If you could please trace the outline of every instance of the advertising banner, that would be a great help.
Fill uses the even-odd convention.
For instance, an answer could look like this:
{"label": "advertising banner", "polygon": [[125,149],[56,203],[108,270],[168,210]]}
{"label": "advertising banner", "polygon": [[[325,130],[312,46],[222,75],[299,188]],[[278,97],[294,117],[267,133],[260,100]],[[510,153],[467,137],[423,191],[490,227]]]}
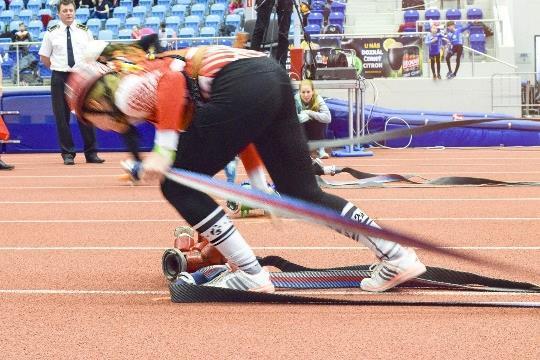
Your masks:
{"label": "advertising banner", "polygon": [[342,48],[347,49],[354,49],[358,58],[362,63],[362,75],[366,78],[393,77],[391,78],[412,77],[422,77],[423,53],[423,45],[422,38],[417,36],[400,36],[398,37],[366,38],[350,39],[342,41]]}

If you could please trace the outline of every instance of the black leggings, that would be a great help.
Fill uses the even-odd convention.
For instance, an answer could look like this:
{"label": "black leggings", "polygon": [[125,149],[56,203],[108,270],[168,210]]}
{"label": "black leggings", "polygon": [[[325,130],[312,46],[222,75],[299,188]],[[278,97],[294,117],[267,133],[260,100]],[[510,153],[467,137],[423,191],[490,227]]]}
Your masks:
{"label": "black leggings", "polygon": [[[297,117],[291,83],[285,71],[272,59],[262,57],[235,61],[221,70],[213,82],[210,101],[197,110],[191,125],[180,137],[176,159],[174,163],[174,167],[214,176],[218,172],[250,143],[254,143],[275,185],[278,192],[332,208],[340,212],[348,201],[323,192],[318,186],[313,170],[305,136]],[[217,208],[217,203],[208,195],[165,179],[162,184],[162,190],[165,197],[176,209],[183,218],[192,226],[198,224]]]}
{"label": "black leggings", "polygon": [[[430,56],[430,61],[432,73],[434,77],[436,76],[440,76],[440,70],[441,66],[440,61],[440,54],[434,56]],[[435,68],[435,63],[437,66],[436,71]]]}
{"label": "black leggings", "polygon": [[446,61],[449,73],[450,72],[452,72],[450,60],[453,55],[456,54],[456,67],[454,72],[452,74],[457,75],[458,70],[459,70],[461,58],[463,51],[463,46],[461,45],[453,45],[452,50],[452,51],[448,53],[446,57]]}

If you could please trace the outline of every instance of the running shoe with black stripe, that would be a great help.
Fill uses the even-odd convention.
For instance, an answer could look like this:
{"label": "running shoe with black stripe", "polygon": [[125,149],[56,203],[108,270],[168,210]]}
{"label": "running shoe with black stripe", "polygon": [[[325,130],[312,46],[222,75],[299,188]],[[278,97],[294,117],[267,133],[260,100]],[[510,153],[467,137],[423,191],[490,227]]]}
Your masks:
{"label": "running shoe with black stripe", "polygon": [[224,272],[220,275],[204,285],[205,286],[224,288],[239,290],[269,293],[273,293],[275,289],[270,279],[270,275],[267,270],[263,269],[259,274],[249,274],[241,270],[237,270],[233,272]]}
{"label": "running shoe with black stripe", "polygon": [[372,272],[370,278],[366,278],[362,280],[360,286],[362,290],[372,292],[383,292],[409,280],[413,279],[422,274],[426,271],[426,267],[418,258],[413,249],[405,249],[403,255],[396,259],[390,260],[384,260],[377,264],[372,265],[370,269]]}

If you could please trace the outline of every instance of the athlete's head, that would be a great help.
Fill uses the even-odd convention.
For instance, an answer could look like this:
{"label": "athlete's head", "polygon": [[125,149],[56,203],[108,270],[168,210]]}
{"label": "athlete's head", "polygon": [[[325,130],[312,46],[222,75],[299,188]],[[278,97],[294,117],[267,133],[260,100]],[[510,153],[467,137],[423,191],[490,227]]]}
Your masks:
{"label": "athlete's head", "polygon": [[70,75],[66,89],[66,95],[70,109],[76,113],[80,120],[103,130],[121,132],[125,132],[128,128],[129,124],[126,117],[116,106],[114,101],[115,93],[118,88],[120,81],[119,74],[103,64],[97,63],[90,63],[79,67]]}

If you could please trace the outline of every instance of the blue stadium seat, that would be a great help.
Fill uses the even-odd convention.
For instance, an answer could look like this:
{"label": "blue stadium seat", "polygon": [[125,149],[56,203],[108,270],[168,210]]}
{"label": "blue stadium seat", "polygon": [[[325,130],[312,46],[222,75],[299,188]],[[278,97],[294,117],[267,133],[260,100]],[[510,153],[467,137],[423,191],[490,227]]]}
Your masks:
{"label": "blue stadium seat", "polygon": [[469,27],[469,34],[471,35],[476,34],[480,34],[485,35],[484,28],[482,25],[478,24],[470,24]]}
{"label": "blue stadium seat", "polygon": [[15,13],[13,14],[18,14],[25,6],[23,0],[12,0],[10,3],[9,9],[13,11]]}
{"label": "blue stadium seat", "polygon": [[126,28],[124,29],[119,30],[118,37],[118,39],[131,39],[131,29]]}
{"label": "blue stadium seat", "polygon": [[311,35],[316,34],[320,34],[321,30],[321,26],[320,26],[316,24],[309,24],[311,25],[307,25],[304,29],[305,32]]}
{"label": "blue stadium seat", "polygon": [[18,16],[20,21],[25,23],[26,26],[28,26],[30,21],[33,17],[34,15],[31,10],[25,9],[24,9],[20,11]]}
{"label": "blue stadium seat", "polygon": [[170,14],[173,16],[179,16],[180,18],[184,18],[186,15],[187,10],[187,6],[182,4],[177,4],[172,6]]}
{"label": "blue stadium seat", "polygon": [[343,29],[344,27],[345,17],[343,13],[337,12],[331,12],[328,19],[329,24],[338,25]]}
{"label": "blue stadium seat", "polygon": [[140,26],[141,24],[141,19],[137,17],[130,17],[126,19],[125,25],[126,27],[131,29],[134,26]]}
{"label": "blue stadium seat", "polygon": [[123,6],[119,6],[113,9],[113,18],[116,18],[119,19],[123,24],[127,18],[129,11],[127,7]]}
{"label": "blue stadium seat", "polygon": [[225,16],[226,8],[225,4],[219,3],[214,3],[210,8],[210,14],[219,16],[222,18]]}
{"label": "blue stadium seat", "polygon": [[27,9],[32,11],[33,15],[37,16],[38,15],[38,11],[41,9],[42,5],[42,4],[41,0],[29,0],[26,7]]}
{"label": "blue stadium seat", "polygon": [[195,32],[193,28],[189,27],[184,27],[180,29],[178,33],[178,37],[184,39],[191,38],[195,36]]}
{"label": "blue stadium seat", "polygon": [[153,0],[139,0],[139,6],[144,6],[146,8],[147,12],[150,12],[153,5]]}
{"label": "blue stadium seat", "polygon": [[238,8],[233,10],[233,14],[237,14],[241,16],[242,17],[244,16],[245,10],[242,8]]}
{"label": "blue stadium seat", "polygon": [[41,31],[43,32],[40,32],[38,37],[39,41],[42,41],[45,35],[46,31]]}
{"label": "blue stadium seat", "polygon": [[112,31],[113,35],[116,37],[120,28],[122,27],[122,22],[120,19],[116,18],[110,18],[106,20],[105,25],[105,29],[108,30]]}
{"label": "blue stadium seat", "polygon": [[86,23],[87,21],[90,17],[90,10],[87,8],[78,8],[76,11],[75,17],[78,23]]}
{"label": "blue stadium seat", "polygon": [[404,22],[415,22],[419,20],[419,13],[417,10],[413,9],[409,9],[404,12]]}
{"label": "blue stadium seat", "polygon": [[145,19],[145,27],[151,28],[153,30],[157,33],[159,30],[160,25],[161,21],[160,18],[152,16]]}
{"label": "blue stadium seat", "polygon": [[134,7],[132,12],[132,16],[140,19],[141,23],[143,23],[146,16],[147,10],[145,6],[140,5]]}
{"label": "blue stadium seat", "polygon": [[440,11],[437,9],[433,9],[433,8],[431,9],[427,9],[424,16],[425,18],[425,20],[440,20]]}
{"label": "blue stadium seat", "polygon": [[314,13],[312,12],[322,13],[325,7],[325,1],[321,0],[319,1],[312,1],[311,6],[311,12]]}
{"label": "blue stadium seat", "polygon": [[167,16],[165,20],[166,27],[169,28],[173,29],[177,32],[180,26],[181,22],[181,18],[178,16]]}
{"label": "blue stadium seat", "polygon": [[323,23],[323,14],[321,13],[310,13],[308,16],[307,20],[307,24],[310,25],[317,25],[320,27],[322,27]]}
{"label": "blue stadium seat", "polygon": [[208,15],[205,20],[205,26],[212,27],[216,28],[217,29],[220,27],[222,18],[218,15],[213,14],[209,15]]}
{"label": "blue stadium seat", "polygon": [[229,0],[215,0],[214,3],[228,4],[229,2]]}
{"label": "blue stadium seat", "polygon": [[14,12],[11,10],[5,10],[0,13],[0,21],[4,22],[6,24],[10,23],[14,18]]}
{"label": "blue stadium seat", "polygon": [[32,38],[32,41],[37,41],[38,38],[39,40],[39,36],[43,29],[43,23],[39,20],[31,20],[29,23],[28,30]]}
{"label": "blue stadium seat", "polygon": [[486,50],[485,46],[486,42],[486,38],[484,34],[471,34],[469,38],[470,46],[473,49],[481,52],[486,54]]}
{"label": "blue stadium seat", "polygon": [[40,62],[39,65],[39,73],[42,78],[50,78],[52,73],[52,71]]}
{"label": "blue stadium seat", "polygon": [[184,27],[189,27],[193,28],[196,34],[198,34],[199,27],[201,22],[199,17],[194,15],[189,15],[191,16],[187,16],[184,21]]}
{"label": "blue stadium seat", "polygon": [[453,9],[448,9],[446,12],[446,19],[449,20],[460,20],[462,15],[460,10],[455,8]]}
{"label": "blue stadium seat", "polygon": [[171,4],[173,0],[158,0],[157,3],[157,5],[162,5],[166,6],[167,9],[171,7]]}
{"label": "blue stadium seat", "polygon": [[206,12],[206,5],[204,4],[202,4],[198,3],[200,4],[195,4],[191,6],[191,10],[190,14],[195,16],[199,16],[199,18],[203,18],[205,16]]}
{"label": "blue stadium seat", "polygon": [[237,31],[240,27],[241,23],[241,16],[237,14],[229,14],[231,15],[227,15],[225,19],[225,24],[235,26],[235,27]]}
{"label": "blue stadium seat", "polygon": [[10,31],[18,31],[19,27],[19,24],[22,22],[18,20],[12,20],[10,23],[9,27]]}
{"label": "blue stadium seat", "polygon": [[334,1],[331,5],[331,12],[340,12],[344,14],[345,14],[346,10],[346,3],[340,2],[338,1]]}
{"label": "blue stadium seat", "polygon": [[48,15],[52,17],[53,14],[51,10],[47,8],[42,9],[38,10],[38,15],[39,17],[43,15]]}
{"label": "blue stadium seat", "polygon": [[[6,9],[6,5],[4,1],[5,0],[0,0],[0,11],[2,11]],[[41,1],[40,4],[41,6]]]}
{"label": "blue stadium seat", "polygon": [[467,11],[467,19],[472,20],[478,20],[483,18],[483,13],[481,9],[477,8],[469,8]]}
{"label": "blue stadium seat", "polygon": [[127,8],[128,12],[128,14],[131,14],[133,9],[133,1],[131,0],[120,0],[119,6]]}
{"label": "blue stadium seat", "polygon": [[164,20],[167,12],[167,7],[164,5],[156,5],[152,7],[151,12],[151,16],[153,17],[157,17],[162,21]]}
{"label": "blue stadium seat", "polygon": [[103,30],[100,30],[97,38],[100,40],[112,40],[114,39],[114,35],[112,31],[107,29]]}
{"label": "blue stadium seat", "polygon": [[90,30],[94,37],[96,39],[99,34],[99,32],[101,29],[102,24],[100,19],[94,18],[92,18],[88,20],[86,24],[89,30]]}
{"label": "blue stadium seat", "polygon": [[203,37],[215,37],[217,32],[217,29],[213,27],[209,27],[205,26],[200,29],[200,36]]}
{"label": "blue stadium seat", "polygon": [[181,5],[190,6],[192,2],[192,0],[177,0],[176,3],[177,4]]}

